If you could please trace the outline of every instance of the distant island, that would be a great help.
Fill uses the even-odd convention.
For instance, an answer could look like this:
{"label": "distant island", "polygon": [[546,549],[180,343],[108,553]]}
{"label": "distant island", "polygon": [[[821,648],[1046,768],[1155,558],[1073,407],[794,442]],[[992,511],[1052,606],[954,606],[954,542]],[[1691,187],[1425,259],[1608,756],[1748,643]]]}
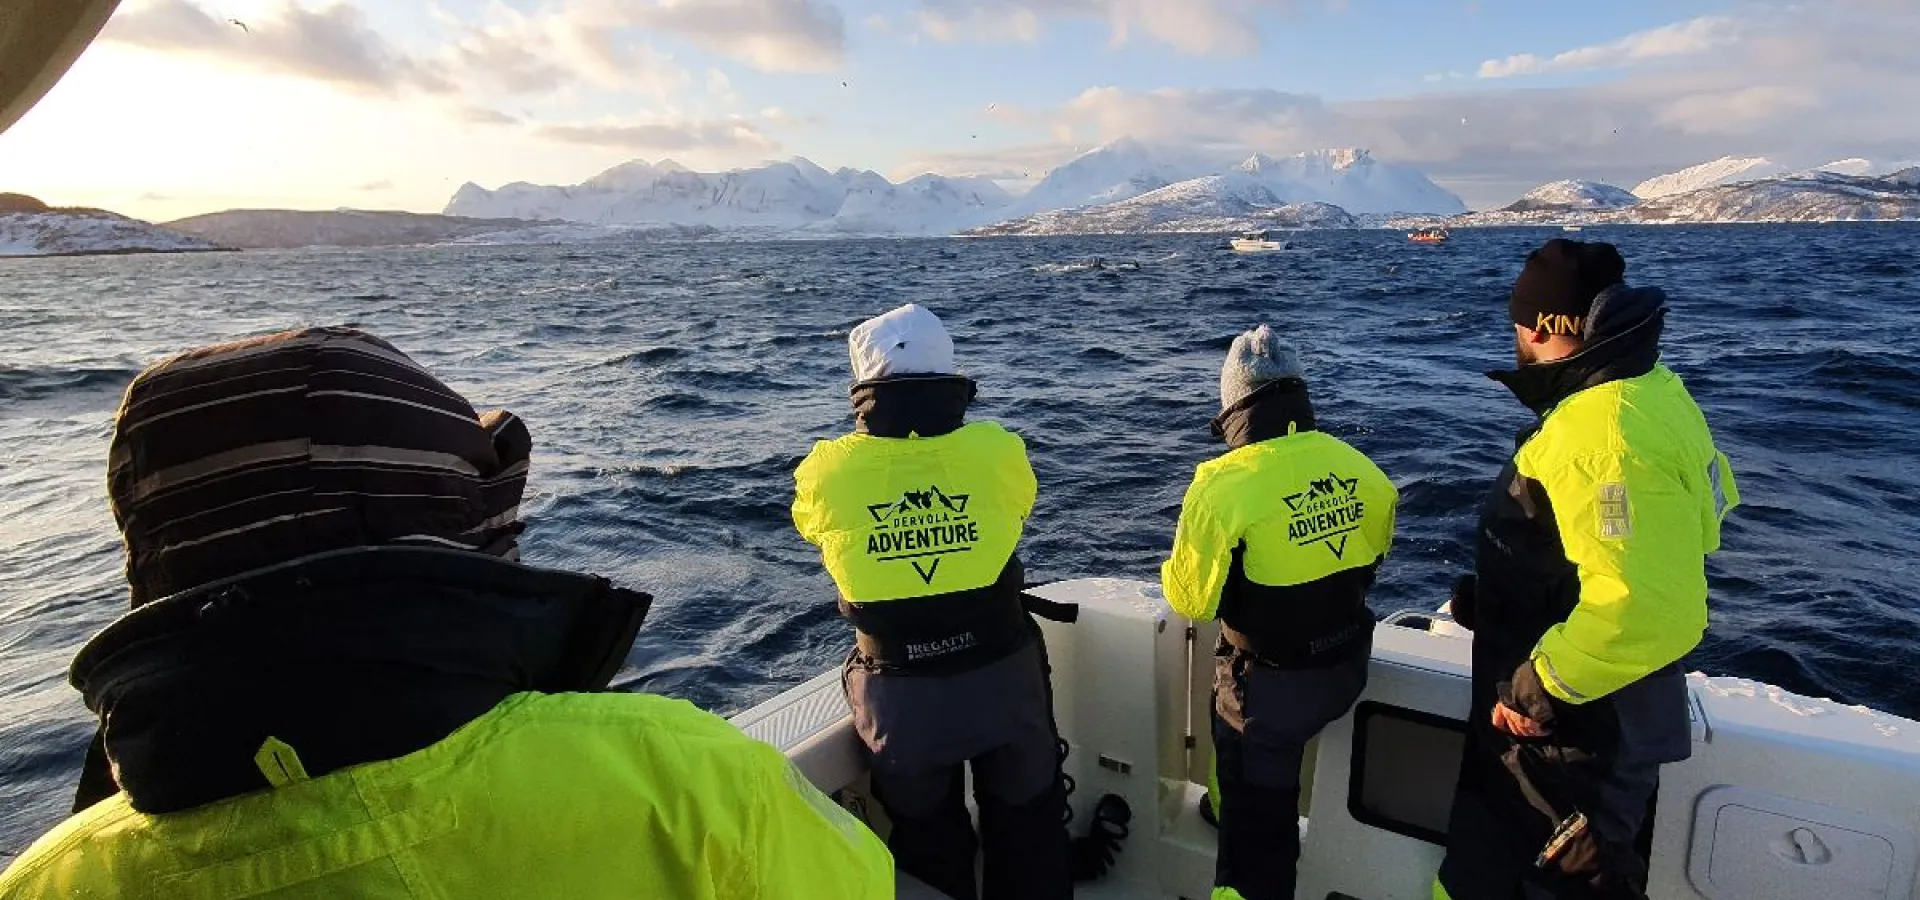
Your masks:
{"label": "distant island", "polygon": [[0,256],[463,244],[610,243],[723,239],[827,239],[844,237],[1216,234],[1260,230],[1870,221],[1920,220],[1920,167],[1847,159],[1800,171],[1762,157],[1726,157],[1647,179],[1631,190],[1593,180],[1564,180],[1542,185],[1499,209],[1474,211],[1422,172],[1354,148],[1223,159],[1206,151],[1123,140],[1099,147],[1047,172],[1029,191],[1016,195],[989,178],[926,174],[898,183],[864,169],[827,170],[801,157],[718,173],[700,173],[669,160],[625,162],[576,185],[460,186],[441,214],[369,210],[230,210],[155,225],[102,210],[55,208],[20,194],[0,194]]}
{"label": "distant island", "polygon": [[697,226],[662,226],[650,228],[588,229],[567,221],[478,218],[406,212],[357,210],[311,211],[261,209],[235,210],[196,216],[165,223],[165,228],[238,249],[277,249],[311,247],[360,247],[490,243],[569,243],[617,237],[628,239],[695,239],[714,235],[714,228]]}
{"label": "distant island", "polygon": [[60,256],[147,253],[205,252],[224,249],[219,244],[100,209],[52,207],[33,197],[14,193],[0,193],[0,256]]}

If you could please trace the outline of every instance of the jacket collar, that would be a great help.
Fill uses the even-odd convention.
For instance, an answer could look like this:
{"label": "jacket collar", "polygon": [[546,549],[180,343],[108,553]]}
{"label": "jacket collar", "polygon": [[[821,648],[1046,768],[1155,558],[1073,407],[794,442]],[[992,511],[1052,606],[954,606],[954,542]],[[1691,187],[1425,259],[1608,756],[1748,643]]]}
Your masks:
{"label": "jacket collar", "polygon": [[1303,431],[1315,431],[1316,423],[1306,384],[1298,379],[1283,379],[1264,385],[1215,417],[1211,423],[1212,434],[1223,439],[1233,449]]}
{"label": "jacket collar", "polygon": [[1659,358],[1659,343],[1666,311],[1665,294],[1656,288],[1631,289],[1623,286],[1610,289],[1597,298],[1588,317],[1585,348],[1581,352],[1553,362],[1521,366],[1517,369],[1489,372],[1488,377],[1508,387],[1522,403],[1542,417],[1574,394],[1609,382],[1637,377],[1652,371]]}
{"label": "jacket collar", "polygon": [[595,577],[543,570],[476,553],[439,549],[384,547],[337,551],[254,572],[146,604],[111,625],[81,649],[69,677],[101,720],[101,735],[115,782],[142,813],[174,812],[270,786],[253,759],[269,736],[291,745],[309,776],[416,752],[443,739],[515,692],[604,691],[624,661],[652,599]]}
{"label": "jacket collar", "polygon": [[909,375],[856,383],[850,391],[857,432],[885,438],[937,437],[956,431],[964,424],[966,411],[977,395],[977,383],[962,376],[928,375]]}

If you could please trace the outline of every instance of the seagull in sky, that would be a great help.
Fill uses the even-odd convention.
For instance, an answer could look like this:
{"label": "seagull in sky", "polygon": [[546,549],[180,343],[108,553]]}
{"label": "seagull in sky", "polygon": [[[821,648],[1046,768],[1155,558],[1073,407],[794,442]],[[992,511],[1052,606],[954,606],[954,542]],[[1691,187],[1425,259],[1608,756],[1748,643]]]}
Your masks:
{"label": "seagull in sky", "polygon": [[231,18],[227,20],[229,24],[233,25],[250,34],[250,29],[245,23],[240,20]]}

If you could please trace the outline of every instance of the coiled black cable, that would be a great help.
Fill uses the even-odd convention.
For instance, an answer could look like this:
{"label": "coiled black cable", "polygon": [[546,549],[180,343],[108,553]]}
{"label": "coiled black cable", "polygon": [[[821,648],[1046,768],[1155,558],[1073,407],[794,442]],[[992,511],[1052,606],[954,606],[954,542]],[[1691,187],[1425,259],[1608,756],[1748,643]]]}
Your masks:
{"label": "coiled black cable", "polygon": [[1115,794],[1105,794],[1096,804],[1087,834],[1073,839],[1071,845],[1071,871],[1076,881],[1090,881],[1103,876],[1110,870],[1130,833],[1131,809],[1123,798]]}
{"label": "coiled black cable", "polygon": [[1070,753],[1070,747],[1067,741],[1062,738],[1056,738],[1057,754],[1061,764],[1060,768],[1061,798],[1063,809],[1063,825],[1070,825],[1074,820],[1075,816],[1070,800],[1077,787],[1077,783],[1073,777],[1065,773],[1064,764]]}
{"label": "coiled black cable", "polygon": [[[1125,799],[1115,794],[1105,794],[1096,804],[1087,835],[1071,838],[1069,849],[1071,874],[1076,882],[1095,880],[1110,871],[1130,832],[1131,810]],[[1077,786],[1075,780],[1064,772],[1064,763],[1071,750],[1065,739],[1057,739],[1058,757],[1062,763],[1061,774],[1063,825],[1072,825],[1074,814],[1070,799]]]}

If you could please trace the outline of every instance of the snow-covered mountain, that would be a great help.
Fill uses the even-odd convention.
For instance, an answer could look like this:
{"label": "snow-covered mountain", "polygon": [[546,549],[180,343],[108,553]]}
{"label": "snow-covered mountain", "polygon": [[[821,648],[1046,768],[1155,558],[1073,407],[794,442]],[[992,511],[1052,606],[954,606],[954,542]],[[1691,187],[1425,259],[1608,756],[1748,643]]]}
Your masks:
{"label": "snow-covered mountain", "polygon": [[1883,176],[1920,165],[1920,160],[1907,160],[1895,162],[1869,160],[1865,158],[1855,157],[1827,163],[1809,171],[1858,176]]}
{"label": "snow-covered mountain", "polygon": [[1920,220],[1920,168],[1911,168],[1888,175],[1876,177],[1811,172],[1742,183],[1716,186],[1653,200],[1627,210],[1631,222],[1642,223],[1681,222],[1798,222]]}
{"label": "snow-covered mountain", "polygon": [[602,225],[705,225],[719,228],[814,229],[838,233],[943,234],[991,220],[1012,198],[991,181],[925,175],[897,185],[874,172],[843,169],[831,173],[804,158],[721,173],[698,173],[670,161],[655,164],[640,160],[624,163],[574,186],[543,186],[517,182],[492,191],[470,183],[460,187],[445,209],[446,215],[482,218],[551,219]]}
{"label": "snow-covered mountain", "polygon": [[1170,185],[1127,200],[1104,205],[1045,212],[969,231],[974,236],[1009,235],[1128,234],[1157,233],[1218,233],[1271,228],[1355,228],[1354,218],[1339,207],[1321,203],[1288,204],[1263,185],[1233,175],[1211,175]]}
{"label": "snow-covered mountain", "polygon": [[1218,172],[1231,162],[1227,159],[1216,159],[1199,152],[1125,138],[1094,149],[1050,171],[1008,211],[1009,217],[1022,217],[1051,211],[1100,206],[1125,201],[1167,186]]}
{"label": "snow-covered mountain", "polygon": [[812,163],[800,160],[714,174],[697,173],[669,162],[658,166],[638,160],[615,167],[574,186],[542,186],[517,181],[492,192],[471,183],[461,186],[443,212],[451,216],[571,221],[586,224],[710,224],[723,227],[767,227],[789,229],[834,216],[842,198]]}
{"label": "snow-covered mountain", "polygon": [[896,185],[871,172],[850,173],[844,182],[846,191],[841,206],[832,219],[807,225],[806,230],[827,233],[868,234],[947,234],[964,227],[996,218],[998,213],[1014,201],[1010,194],[993,181],[982,178],[954,178],[925,174]]}
{"label": "snow-covered mountain", "polygon": [[[1165,185],[1113,202],[1046,209],[969,232],[973,234],[1045,234],[1207,232],[1292,227],[1357,228],[1353,214],[1376,215],[1405,212],[1464,213],[1465,204],[1415,170],[1378,161],[1363,149],[1310,151],[1282,159],[1259,154],[1217,172]],[[1136,178],[1107,191],[1116,197],[1155,181],[1171,169],[1136,170]],[[1139,161],[1139,145],[1124,145],[1114,157]],[[1076,184],[1078,189],[1101,181],[1097,178],[1058,179],[1057,185]],[[1016,205],[1016,209],[1034,205],[1028,200]],[[1083,164],[1090,157],[1083,157],[1068,167]]]}
{"label": "snow-covered mountain", "polygon": [[392,211],[345,210],[329,211],[262,210],[233,210],[191,217],[165,224],[168,229],[194,235],[225,246],[243,249],[285,248],[319,246],[359,247],[429,244],[556,223],[504,219],[478,219]]}
{"label": "snow-covered mountain", "polygon": [[[455,237],[439,243],[445,245],[606,244],[626,244],[704,240],[722,237],[723,233],[711,226],[699,225],[590,225],[574,223],[545,223],[487,231]],[[487,220],[505,222],[518,220]]]}
{"label": "snow-covered mountain", "polygon": [[1876,165],[1868,159],[1856,157],[1833,161],[1817,167],[1811,171],[1816,171],[1855,176],[1868,176],[1876,173]]}
{"label": "snow-covered mountain", "polygon": [[1755,180],[1788,174],[1790,168],[1763,157],[1741,157],[1727,156],[1678,171],[1648,179],[1633,189],[1632,193],[1643,199],[1654,199],[1725,184]]}
{"label": "snow-covered mountain", "polygon": [[1417,169],[1378,161],[1365,149],[1330,149],[1305,152],[1278,159],[1258,153],[1235,166],[1225,174],[1262,186],[1286,202],[1318,202],[1338,206],[1352,214],[1422,213],[1433,214],[1454,214],[1466,212],[1466,206],[1457,196],[1434,183]]}
{"label": "snow-covered mountain", "polygon": [[1608,225],[1920,220],[1920,166],[1883,176],[1854,176],[1816,170],[1737,183],[1716,185],[1617,207],[1531,206],[1526,198],[1563,196],[1558,184],[1543,186],[1505,209],[1448,217],[1397,217],[1385,223],[1393,229],[1443,225],[1454,228],[1525,225]]}
{"label": "snow-covered mountain", "polygon": [[204,251],[223,249],[212,242],[118,214],[98,209],[52,208],[33,198],[18,194],[0,194],[0,256],[30,256]]}
{"label": "snow-covered mountain", "polygon": [[1105,206],[1156,193],[1168,187],[1210,178],[1226,179],[1195,186],[1202,193],[1231,190],[1251,200],[1257,187],[1272,195],[1267,205],[1301,202],[1327,203],[1358,214],[1406,212],[1453,214],[1467,209],[1458,197],[1434,184],[1417,170],[1380,162],[1364,149],[1334,149],[1310,151],[1283,158],[1259,154],[1234,162],[1209,159],[1204,154],[1124,139],[1089,152],[1052,171],[1033,190],[1016,202],[1009,214],[1018,218],[1055,211]]}
{"label": "snow-covered mountain", "polygon": [[1539,211],[1601,210],[1624,208],[1640,202],[1640,198],[1622,188],[1599,182],[1575,180],[1564,180],[1543,185],[1529,192],[1503,210],[1517,213]]}
{"label": "snow-covered mountain", "polygon": [[1644,201],[1625,190],[1602,182],[1575,180],[1564,180],[1541,185],[1505,207],[1448,217],[1433,216],[1391,217],[1383,224],[1389,228],[1537,226],[1573,225],[1610,221],[1609,217]]}

